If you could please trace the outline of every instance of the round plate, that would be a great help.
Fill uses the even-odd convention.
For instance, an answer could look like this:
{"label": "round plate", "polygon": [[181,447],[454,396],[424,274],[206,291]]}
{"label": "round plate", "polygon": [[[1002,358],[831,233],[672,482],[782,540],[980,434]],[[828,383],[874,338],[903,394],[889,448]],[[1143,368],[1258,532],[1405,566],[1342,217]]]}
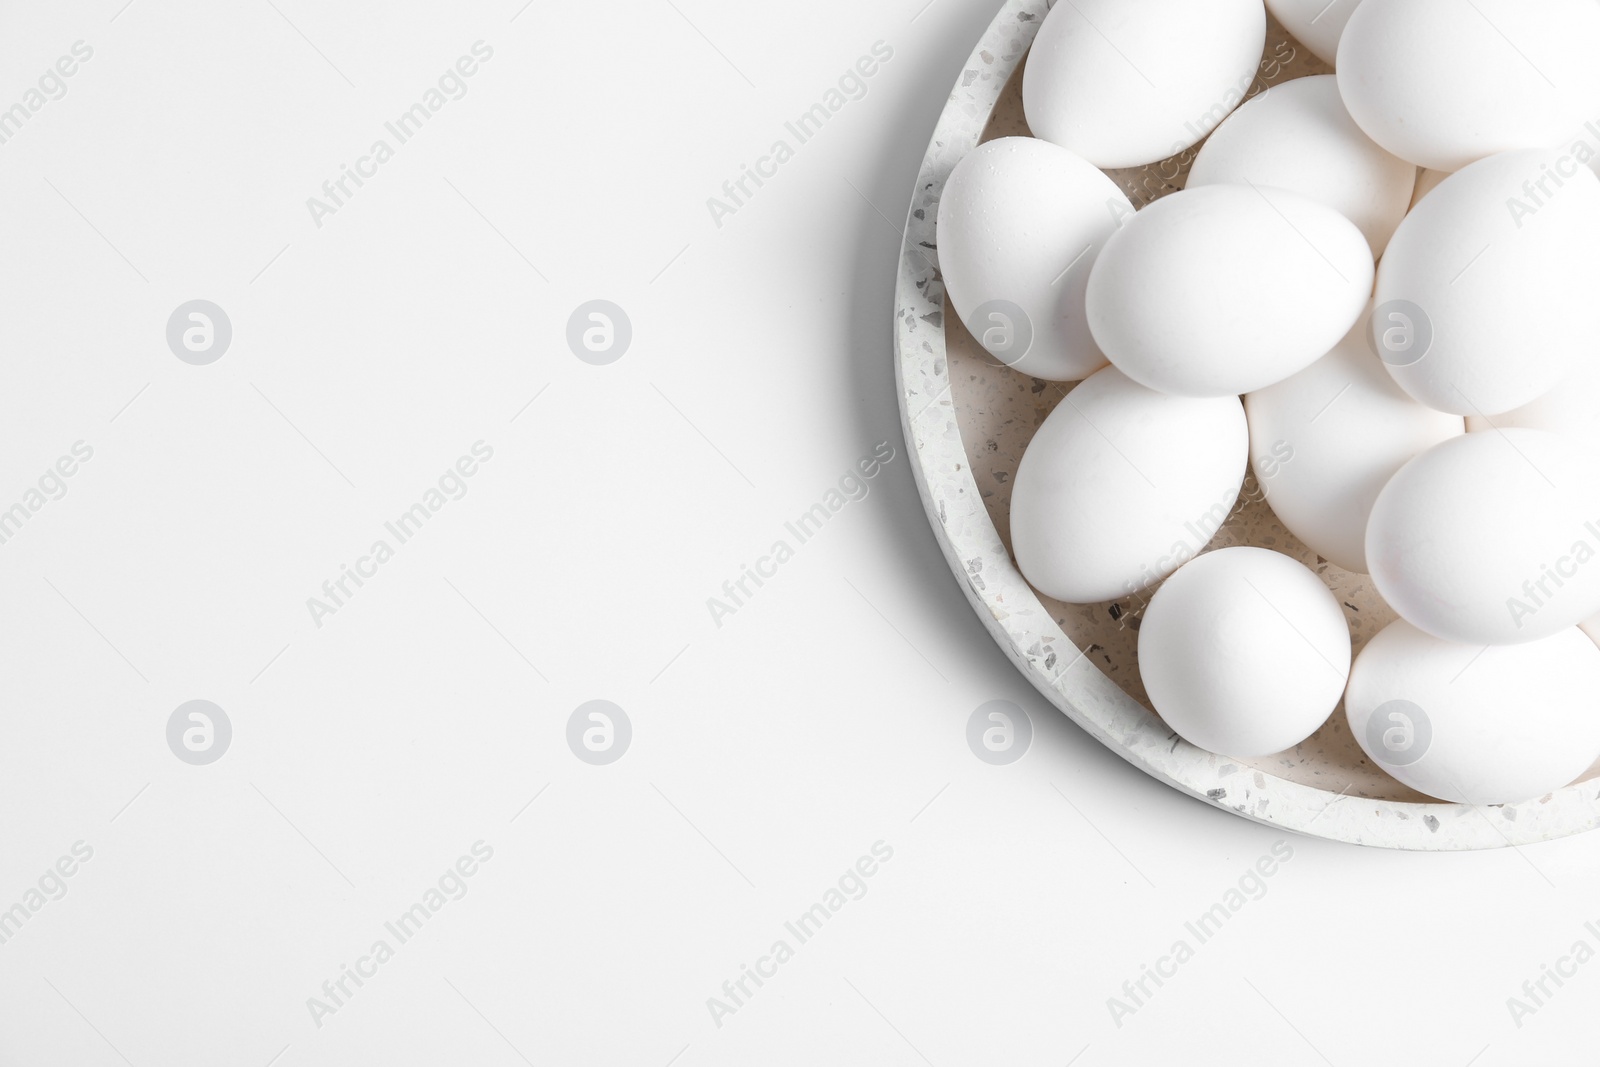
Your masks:
{"label": "round plate", "polygon": [[[938,541],[962,589],[992,635],[1029,681],[1079,726],[1143,771],[1207,803],[1274,827],[1352,843],[1417,850],[1464,850],[1519,845],[1566,836],[1600,826],[1600,765],[1573,786],[1522,804],[1484,807],[1438,802],[1409,790],[1373,766],[1350,735],[1341,707],[1316,734],[1292,750],[1252,760],[1204,752],[1179,738],[1146,705],[1134,655],[1139,617],[1149,594],[1101,606],[1068,605],[1044,598],[1028,585],[1010,556],[1008,516],[1012,475],[1033,433],[1070,386],[1022,376],[988,357],[946,306],[937,260],[935,221],[943,184],[956,163],[978,143],[1000,136],[1028,134],[1019,96],[1023,58],[1050,6],[1043,0],[1006,0],[956,82],[922,163],[905,232],[896,297],[896,369],[901,415],[917,484]],[[1350,574],[1317,557],[1276,521],[1252,475],[1238,507],[1208,547],[1250,544],[1286,552],[1321,575],[1345,607],[1357,650],[1394,617],[1363,575]],[[1266,49],[1255,88],[1329,70],[1270,18]],[[1136,170],[1110,172],[1137,206],[1181,188],[1195,149],[1181,156]]]}

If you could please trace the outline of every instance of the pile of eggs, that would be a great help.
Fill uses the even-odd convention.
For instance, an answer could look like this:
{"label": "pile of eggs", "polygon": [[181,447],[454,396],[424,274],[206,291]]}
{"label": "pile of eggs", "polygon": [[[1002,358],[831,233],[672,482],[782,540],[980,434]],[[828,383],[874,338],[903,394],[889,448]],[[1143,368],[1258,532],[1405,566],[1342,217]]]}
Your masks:
{"label": "pile of eggs", "polygon": [[[1032,136],[989,140],[961,159],[944,186],[936,225],[946,299],[984,349],[1023,375],[1076,384],[1039,427],[1016,472],[1011,501],[1012,553],[1038,591],[1069,604],[1103,604],[1155,588],[1138,628],[1138,668],[1152,707],[1187,742],[1228,757],[1260,757],[1294,748],[1343,706],[1351,733],[1374,763],[1410,788],[1450,802],[1502,805],[1540,797],[1577,779],[1600,758],[1600,132],[1600,0],[1264,0],[1059,0],[1041,24],[1023,73],[1022,100]],[[1235,507],[1251,468],[1279,522],[1332,566],[1365,575],[1398,618],[1354,656],[1346,613],[1320,576],[1286,554],[1252,546],[1199,551]],[[1267,10],[1333,71],[1250,93],[1267,36]],[[1201,144],[1184,188],[1137,210],[1105,171],[1164,161]]]}

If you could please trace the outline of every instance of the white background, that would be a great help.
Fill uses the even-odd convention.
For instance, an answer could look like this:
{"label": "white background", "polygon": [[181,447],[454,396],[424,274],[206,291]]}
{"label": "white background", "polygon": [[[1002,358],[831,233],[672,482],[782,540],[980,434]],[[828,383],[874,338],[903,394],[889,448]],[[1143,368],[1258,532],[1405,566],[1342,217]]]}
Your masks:
{"label": "white background", "polygon": [[[1586,965],[1519,1028],[1505,1003],[1600,921],[1598,837],[1476,855],[1406,855],[1292,838],[1292,860],[1120,1027],[1107,1006],[1283,836],[1183,797],[1127,766],[1049,709],[993,646],[945,570],[917,498],[899,434],[888,339],[898,231],[929,131],[993,4],[968,0],[762,4],[723,0],[365,2],[102,0],[0,8],[0,108],[82,39],[94,55],[0,152],[0,305],[7,379],[0,393],[0,509],[15,503],[78,440],[95,455],[0,551],[0,910],[18,902],[77,841],[94,854],[0,951],[0,1065],[723,1064],[1568,1063],[1594,1042],[1600,965]],[[480,39],[495,50],[454,100],[319,229],[305,204]],[[305,604],[480,439],[495,457],[337,613],[315,625]],[[705,204],[881,39],[895,54],[852,101],[721,228]],[[720,628],[705,604],[882,440],[896,460]],[[480,839],[495,850],[467,887],[319,1027],[307,1004]],[[721,1026],[707,1005],[880,840],[894,858]],[[1032,750],[1010,767],[980,763],[964,740],[968,715],[995,698],[1019,702],[1037,724]],[[596,297],[626,308],[635,339],[619,362],[592,367],[566,349],[567,316]],[[224,307],[235,335],[222,360],[191,367],[166,348],[167,316],[195,297]],[[599,697],[625,708],[635,734],[620,762],[590,767],[564,741],[572,709]],[[166,747],[168,716],[196,697],[225,708],[235,736],[220,762],[190,767]]]}

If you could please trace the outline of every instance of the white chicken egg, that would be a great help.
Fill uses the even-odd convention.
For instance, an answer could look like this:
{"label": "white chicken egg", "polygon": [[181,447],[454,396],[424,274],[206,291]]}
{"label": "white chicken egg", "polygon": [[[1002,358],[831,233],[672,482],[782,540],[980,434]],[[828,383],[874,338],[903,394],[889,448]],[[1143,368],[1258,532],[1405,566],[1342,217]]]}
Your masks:
{"label": "white chicken egg", "polygon": [[1142,167],[1183,151],[1202,139],[1247,96],[1264,49],[1266,22],[1262,0],[1073,0],[1057,4],[1045,17],[1032,46],[1024,73],[1023,99],[1027,122],[1034,135],[1075,151],[1100,168]]}
{"label": "white chicken egg", "polygon": [[[1522,428],[1546,431],[1562,437],[1591,454],[1591,462],[1600,463],[1600,427],[1600,360],[1590,359],[1582,362],[1574,372],[1542,397],[1523,407],[1492,418],[1468,415],[1466,422],[1468,430],[1475,433],[1492,433],[1501,428]],[[1579,625],[1586,633],[1600,644],[1600,616],[1594,616]]]}
{"label": "white chicken egg", "polygon": [[1334,209],[1299,194],[1268,186],[1207,185],[1168,195],[1128,218],[1102,249],[1089,278],[1086,303],[1090,328],[1105,355],[1130,378],[1155,390],[1181,396],[1216,397],[1252,392],[1287,378],[1329,352],[1359,318],[1370,295],[1374,270],[1371,250],[1358,228]]}
{"label": "white chicken egg", "polygon": [[1600,179],[1570,156],[1545,150],[1524,150],[1483,159],[1446,178],[1401,222],[1378,269],[1374,323],[1380,354],[1401,387],[1427,406],[1458,414],[1495,415],[1530,402],[1558,383],[1579,359],[1600,359],[1600,256],[1594,255],[1595,235],[1600,234]]}
{"label": "white chicken egg", "polygon": [[1312,734],[1334,710],[1346,685],[1351,659],[1351,644],[1345,616],[1334,595],[1314,573],[1286,555],[1255,547],[1232,547],[1210,552],[1185,565],[1156,592],[1145,612],[1139,633],[1138,658],[1141,675],[1153,708],[1178,735],[1204,750],[1237,757],[1266,755],[1288,749]]}
{"label": "white chicken egg", "polygon": [[1346,112],[1333,74],[1296,79],[1277,85],[1244,104],[1222,123],[1201,148],[1189,174],[1187,188],[1226,183],[1274,186],[1302,194],[1340,212],[1361,229],[1376,257],[1381,256],[1394,231],[1409,209],[1418,173],[1415,165],[1386,151],[1368,137]]}
{"label": "white chicken egg", "polygon": [[1425,408],[1399,389],[1368,345],[1365,316],[1330,353],[1298,374],[1244,398],[1252,440],[1252,466],[1270,507],[1289,530],[1315,552],[1344,569],[1360,573],[1367,572],[1365,545],[1367,521],[1376,498],[1392,476],[1409,460],[1434,445],[1464,432],[1463,418]]}
{"label": "white chicken egg", "polygon": [[1094,258],[1121,218],[1134,210],[1114,181],[1078,156],[1058,146],[1032,138],[1010,137],[986,142],[967,154],[954,168],[940,197],[936,234],[940,267],[950,303],[973,336],[995,357],[1020,372],[1048,380],[1081,380],[1107,363],[1086,324],[1084,294]]}
{"label": "white chicken egg", "polygon": [[1566,152],[1583,163],[1600,177],[1600,108],[1597,108],[1594,116],[1587,121],[1582,129],[1573,133],[1570,137],[1559,143],[1566,145]]}
{"label": "white chicken egg", "polygon": [[1600,5],[1594,0],[1363,0],[1344,27],[1337,57],[1338,83],[1350,113],[1367,134],[1390,151],[1423,167],[1454,171],[1484,157],[1509,150],[1555,145],[1595,116],[1600,103]]}
{"label": "white chicken egg", "polygon": [[1383,630],[1363,648],[1351,671],[1344,707],[1351,733],[1374,763],[1405,785],[1440,800],[1477,805],[1507,804],[1533,799],[1570,784],[1600,757],[1600,650],[1580,630],[1569,628],[1528,644],[1487,648],[1442,641],[1399,619]]}
{"label": "white chicken egg", "polygon": [[1600,358],[1581,359],[1575,369],[1555,387],[1527,405],[1493,417],[1469,415],[1466,420],[1468,429],[1474,432],[1492,432],[1496,429],[1514,427],[1541,430],[1557,434],[1592,453],[1596,463],[1600,463]]}
{"label": "white chicken egg", "polygon": [[1335,64],[1339,42],[1348,21],[1361,0],[1266,0],[1267,9],[1301,43],[1322,61],[1331,66]]}
{"label": "white chicken egg", "polygon": [[1203,549],[1235,506],[1247,468],[1248,432],[1238,397],[1199,400],[1166,396],[1144,388],[1109,366],[1081,383],[1058,404],[1031,440],[1016,473],[1010,512],[1012,545],[1018,566],[1030,583],[1050,597],[1071,603],[1100,603],[1133,594],[1167,575]]}
{"label": "white chicken egg", "polygon": [[1366,555],[1377,590],[1401,617],[1438,638],[1480,646],[1522,643],[1546,637],[1600,613],[1600,470],[1588,454],[1559,436],[1542,431],[1516,428],[1451,438],[1408,462],[1384,487],[1372,509],[1366,539]]}

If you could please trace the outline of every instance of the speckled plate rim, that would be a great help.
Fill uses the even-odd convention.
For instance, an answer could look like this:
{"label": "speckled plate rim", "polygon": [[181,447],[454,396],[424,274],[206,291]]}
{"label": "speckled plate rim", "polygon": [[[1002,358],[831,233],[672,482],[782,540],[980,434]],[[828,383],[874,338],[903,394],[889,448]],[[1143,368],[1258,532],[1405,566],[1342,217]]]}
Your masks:
{"label": "speckled plate rim", "polygon": [[1519,846],[1568,836],[1600,826],[1600,782],[1586,782],[1522,804],[1483,808],[1447,803],[1410,803],[1362,798],[1293,782],[1194,747],[1175,736],[1158,718],[1098,669],[1069,639],[1016,568],[986,510],[954,414],[943,327],[944,293],[937,265],[935,219],[944,183],[954,165],[977,144],[1007,83],[1019,66],[1050,6],[1045,0],[1006,0],[958,77],[923,160],[907,221],[896,292],[895,363],[901,419],[917,486],[937,539],[957,581],[992,636],[1030,682],[1077,725],[1140,769],[1189,795],[1262,824],[1338,841],[1399,849],[1446,851]]}

